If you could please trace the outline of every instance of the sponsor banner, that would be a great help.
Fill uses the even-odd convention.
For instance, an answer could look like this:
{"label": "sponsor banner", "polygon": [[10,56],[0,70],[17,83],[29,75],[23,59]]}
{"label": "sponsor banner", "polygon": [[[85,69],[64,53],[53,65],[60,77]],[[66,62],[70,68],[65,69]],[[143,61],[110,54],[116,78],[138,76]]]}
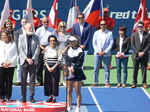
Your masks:
{"label": "sponsor banner", "polygon": [[[127,35],[130,36],[132,31],[136,15],[137,14],[140,3],[140,0],[103,0],[103,6],[104,8],[108,7],[110,11],[110,17],[114,18],[115,20],[115,27],[113,31],[113,33],[114,39],[117,35],[118,37],[118,30],[119,26],[124,25],[127,27]],[[14,9],[14,13],[13,17],[17,20],[17,25],[16,29],[18,29],[21,27],[20,23],[20,19],[24,17],[25,16],[25,12],[27,1],[28,0],[21,0],[23,1],[17,0],[9,0],[10,2],[10,9]],[[35,10],[36,14],[37,17],[41,18],[44,16],[48,16],[50,10],[53,3],[53,0],[43,0],[45,1],[39,0],[32,0],[32,5]],[[67,21],[70,4],[70,0],[59,0],[58,5],[58,16],[61,20],[66,22]],[[77,5],[80,9],[80,11],[83,11],[88,4],[90,0],[77,0]],[[0,0],[0,12],[2,11],[5,0]],[[150,19],[150,9],[148,6],[149,3],[150,5],[150,0],[146,0],[147,4],[148,12],[148,16]],[[91,48],[90,46],[89,54],[92,54],[93,52],[92,44],[90,42]],[[94,34],[95,29],[94,27],[93,32]]]}

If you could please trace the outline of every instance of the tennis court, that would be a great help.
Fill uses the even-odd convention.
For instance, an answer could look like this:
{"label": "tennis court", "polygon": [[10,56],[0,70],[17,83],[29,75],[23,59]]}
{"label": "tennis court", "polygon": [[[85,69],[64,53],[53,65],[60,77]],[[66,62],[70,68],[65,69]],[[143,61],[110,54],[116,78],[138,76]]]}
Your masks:
{"label": "tennis court", "polygon": [[[99,81],[98,87],[90,87],[93,82],[93,74],[94,56],[92,55],[87,55],[87,57],[85,63],[85,68],[84,73],[86,74],[87,80],[84,81],[84,85],[82,88],[82,97],[83,95],[82,101],[81,112],[150,112],[150,95],[149,97],[150,92],[150,88],[146,89],[141,88],[142,83],[141,82],[141,70],[139,70],[138,81],[138,87],[134,89],[130,88],[132,84],[132,73],[133,69],[132,65],[132,61],[131,57],[129,57],[128,70],[128,74],[127,87],[125,88],[116,88],[117,82],[116,69],[116,65],[114,55],[112,57],[112,64],[114,68],[110,70],[110,83],[112,87],[110,88],[105,88],[104,85],[104,70],[100,68]],[[40,101],[47,100],[47,96],[44,96],[44,91],[43,87],[36,87],[35,98],[35,99]],[[62,86],[60,86],[59,96],[57,99],[58,102],[66,102],[66,88]],[[21,98],[21,91],[20,93],[21,88],[19,87],[13,87],[13,94],[11,99],[14,100],[20,100]],[[72,112],[76,109],[76,96],[74,91],[73,96],[73,110]],[[147,73],[147,83],[150,87],[150,70],[148,70]],[[12,82],[16,83],[16,73],[14,76],[14,81]],[[27,99],[28,100],[29,100],[29,96],[28,94]],[[29,95],[29,91],[27,92]]]}
{"label": "tennis court", "polygon": [[[82,90],[82,101],[81,112],[150,112],[150,97],[145,90],[145,89],[139,87],[134,89],[130,88],[119,88],[113,87],[109,88],[101,87],[83,87]],[[43,101],[48,99],[46,98],[48,97],[44,96],[44,88],[42,87],[36,87],[36,91],[35,98],[37,101]],[[56,100],[59,102],[66,102],[66,87],[60,87],[60,93]],[[13,94],[11,99],[14,100],[20,100],[21,98],[20,93],[21,95],[21,88],[19,87],[13,87]],[[76,109],[76,95],[74,91],[73,96],[73,108],[72,112]],[[27,94],[27,100],[29,100],[29,92]],[[29,90],[29,86],[28,89]]]}

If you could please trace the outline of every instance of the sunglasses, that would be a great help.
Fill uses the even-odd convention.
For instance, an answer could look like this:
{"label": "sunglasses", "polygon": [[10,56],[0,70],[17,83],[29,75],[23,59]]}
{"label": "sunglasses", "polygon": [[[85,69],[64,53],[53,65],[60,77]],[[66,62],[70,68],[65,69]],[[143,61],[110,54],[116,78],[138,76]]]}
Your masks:
{"label": "sunglasses", "polygon": [[60,28],[66,28],[66,26],[60,26]]}
{"label": "sunglasses", "polygon": [[100,24],[101,26],[105,26],[107,24]]}
{"label": "sunglasses", "polygon": [[142,28],[144,26],[138,26],[138,28]]}
{"label": "sunglasses", "polygon": [[108,11],[103,12],[106,13],[108,13]]}
{"label": "sunglasses", "polygon": [[83,19],[85,17],[80,17],[77,19]]}
{"label": "sunglasses", "polygon": [[45,23],[49,23],[49,21],[47,22],[42,22]]}

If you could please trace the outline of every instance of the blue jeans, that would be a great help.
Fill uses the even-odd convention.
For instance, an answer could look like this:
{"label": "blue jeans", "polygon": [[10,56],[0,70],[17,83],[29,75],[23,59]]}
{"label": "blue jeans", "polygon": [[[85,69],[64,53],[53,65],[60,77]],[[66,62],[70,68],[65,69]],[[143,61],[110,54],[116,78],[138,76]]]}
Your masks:
{"label": "blue jeans", "polygon": [[109,84],[110,69],[109,67],[110,63],[110,55],[109,57],[99,56],[94,56],[94,84],[98,84],[98,82],[99,70],[100,64],[103,60],[104,64],[105,78],[105,84]]}
{"label": "blue jeans", "polygon": [[118,84],[121,84],[121,62],[123,66],[123,75],[124,73],[123,77],[124,75],[123,80],[123,84],[126,84],[128,73],[127,68],[128,62],[128,58],[116,58],[117,74],[117,78]]}

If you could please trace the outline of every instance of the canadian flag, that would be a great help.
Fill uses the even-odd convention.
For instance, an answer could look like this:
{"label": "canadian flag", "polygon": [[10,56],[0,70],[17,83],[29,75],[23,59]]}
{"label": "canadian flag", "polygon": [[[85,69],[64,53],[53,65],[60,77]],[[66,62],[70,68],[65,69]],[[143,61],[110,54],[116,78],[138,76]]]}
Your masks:
{"label": "canadian flag", "polygon": [[62,20],[58,19],[58,0],[54,0],[54,1],[49,14],[48,16],[49,22],[49,26],[57,30],[57,27],[59,22],[57,22]]}
{"label": "canadian flag", "polygon": [[9,10],[10,12],[9,0],[6,0],[4,6],[3,10],[1,14],[0,27],[0,31],[1,29],[3,24],[9,16],[10,14]]}
{"label": "canadian flag", "polygon": [[71,33],[72,31],[73,24],[74,24],[78,21],[76,20],[77,16],[77,11],[79,11],[79,9],[78,9],[76,0],[71,0],[70,9],[69,10],[67,22],[67,29],[66,27],[67,32]]}
{"label": "canadian flag", "polygon": [[132,32],[133,33],[137,31],[137,25],[139,21],[144,21],[146,18],[146,11],[147,13],[146,8],[146,0],[141,0],[138,12],[135,20]]}

